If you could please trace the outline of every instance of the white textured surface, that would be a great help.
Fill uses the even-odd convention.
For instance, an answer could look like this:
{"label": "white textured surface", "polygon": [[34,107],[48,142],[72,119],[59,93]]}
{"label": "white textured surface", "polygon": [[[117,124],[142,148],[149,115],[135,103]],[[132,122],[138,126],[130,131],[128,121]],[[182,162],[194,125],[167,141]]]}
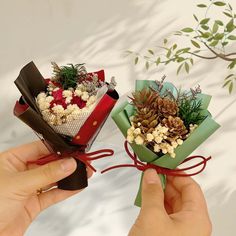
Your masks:
{"label": "white textured surface", "polygon": [[[233,236],[235,231],[236,193],[236,159],[235,155],[236,125],[236,93],[229,96],[225,90],[221,89],[222,79],[227,75],[224,62],[220,61],[201,61],[197,62],[190,76],[175,77],[175,66],[170,66],[156,74],[145,74],[141,70],[137,71],[129,61],[120,56],[124,50],[131,49],[140,50],[161,41],[173,31],[186,26],[186,21],[190,24],[196,1],[183,0],[179,1],[169,0],[118,0],[83,1],[79,0],[52,0],[38,1],[34,0],[6,1],[2,0],[0,10],[0,26],[1,30],[0,45],[1,58],[0,67],[0,128],[1,132],[0,141],[0,150],[36,139],[31,130],[13,116],[12,109],[19,94],[13,83],[21,67],[32,59],[46,77],[50,74],[50,61],[55,61],[61,64],[71,62],[75,63],[86,62],[88,69],[92,71],[104,68],[108,77],[115,75],[117,79],[119,93],[124,94],[133,89],[135,79],[153,77],[160,78],[163,73],[168,74],[168,79],[179,85],[187,86],[201,83],[202,88],[206,93],[214,95],[209,109],[223,127],[204,143],[195,153],[214,156],[204,173],[196,177],[203,189],[206,197],[214,229],[213,236]],[[27,232],[26,236],[74,236],[81,235],[96,236],[113,235],[122,236],[127,234],[138,213],[138,209],[132,205],[139,182],[139,173],[132,169],[121,169],[102,176],[97,174],[91,179],[89,188],[80,194],[43,212],[32,225]],[[94,164],[100,170],[110,165],[128,161],[122,147],[123,138],[110,118],[99,135],[93,149],[104,147],[113,147],[116,153],[115,157],[107,160],[98,161]],[[232,4],[236,10],[236,3],[232,0]]]}

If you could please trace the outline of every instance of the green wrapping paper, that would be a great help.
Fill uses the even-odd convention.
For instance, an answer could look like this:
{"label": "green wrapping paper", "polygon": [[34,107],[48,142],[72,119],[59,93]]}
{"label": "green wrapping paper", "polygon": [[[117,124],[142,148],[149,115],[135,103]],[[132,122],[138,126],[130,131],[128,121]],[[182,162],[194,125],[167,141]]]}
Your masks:
{"label": "green wrapping paper", "polygon": [[[159,156],[143,145],[138,145],[134,143],[130,144],[133,150],[141,161],[157,165],[158,166],[170,169],[175,169],[179,165],[200,145],[221,126],[213,120],[209,111],[207,110],[211,99],[211,95],[202,94],[198,94],[197,99],[201,100],[202,105],[201,106],[202,109],[201,114],[206,117],[183,143],[183,144],[175,149],[176,157],[172,158],[169,154]],[[129,104],[127,101],[122,104],[112,111],[112,117],[118,127],[126,139],[127,134],[127,130],[131,127],[130,119],[129,118],[134,115],[134,109],[133,105]],[[136,91],[139,91],[146,87],[150,87],[157,88],[157,85],[155,81],[143,80],[136,80]],[[163,86],[162,93],[167,89],[171,90],[173,95],[177,95],[177,90],[173,84],[165,82]],[[142,173],[139,190],[135,201],[135,205],[141,207],[141,193]],[[164,189],[166,180],[165,176],[160,174],[161,181]]]}

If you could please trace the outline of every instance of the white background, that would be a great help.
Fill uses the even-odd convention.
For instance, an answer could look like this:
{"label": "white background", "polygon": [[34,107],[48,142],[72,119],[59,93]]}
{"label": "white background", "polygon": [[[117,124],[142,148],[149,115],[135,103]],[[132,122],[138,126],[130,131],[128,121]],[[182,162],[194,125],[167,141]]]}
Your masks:
{"label": "white background", "polygon": [[[118,90],[125,100],[125,94],[133,89],[135,80],[151,78],[159,79],[163,74],[167,74],[169,80],[185,87],[197,85],[199,82],[204,92],[213,95],[210,110],[222,128],[196,150],[194,154],[212,155],[213,159],[208,165],[207,170],[195,178],[203,188],[209,208],[214,230],[213,236],[235,236],[236,191],[236,175],[235,136],[236,122],[235,112],[236,106],[236,92],[229,96],[227,91],[221,88],[223,79],[227,75],[226,64],[221,60],[211,61],[197,60],[191,74],[176,76],[176,65],[171,65],[158,71],[147,73],[143,71],[141,67],[135,69],[129,58],[122,57],[123,51],[129,49],[140,51],[154,45],[161,44],[164,37],[168,36],[174,31],[193,24],[192,12],[197,12],[195,5],[197,1],[181,0],[177,1],[171,0],[102,0],[98,1],[86,0],[46,0],[42,1],[30,0],[13,1],[7,0],[0,0],[0,96],[0,151],[15,145],[19,145],[36,139],[31,130],[13,116],[12,110],[19,93],[13,83],[19,72],[20,68],[30,61],[34,61],[44,76],[51,76],[50,61],[55,61],[60,64],[85,62],[89,71],[105,68],[108,78],[115,74],[118,84]],[[133,204],[139,182],[139,171],[132,169],[121,169],[102,176],[96,173],[90,181],[89,187],[79,195],[54,206],[43,212],[27,231],[26,236],[74,236],[80,235],[97,236],[112,235],[122,236],[127,234],[139,211]],[[115,157],[95,162],[98,171],[112,164],[129,162],[123,150],[123,138],[110,118],[105,125],[93,146],[93,150],[106,147],[115,149]],[[236,9],[235,1],[231,0],[232,6]]]}

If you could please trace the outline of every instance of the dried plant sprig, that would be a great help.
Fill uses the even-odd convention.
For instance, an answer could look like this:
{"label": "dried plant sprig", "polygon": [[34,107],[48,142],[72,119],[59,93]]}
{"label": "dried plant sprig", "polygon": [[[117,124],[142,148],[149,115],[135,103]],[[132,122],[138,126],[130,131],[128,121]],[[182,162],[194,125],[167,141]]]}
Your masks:
{"label": "dried plant sprig", "polygon": [[[236,15],[231,5],[225,1],[213,0],[205,0],[206,4],[197,4],[197,7],[204,10],[203,17],[200,17],[195,14],[192,14],[197,24],[193,27],[186,27],[174,33],[174,36],[187,38],[189,42],[187,45],[180,46],[175,43],[169,43],[169,40],[165,39],[164,38],[162,46],[157,46],[158,51],[151,48],[147,50],[147,53],[141,54],[131,50],[126,51],[127,55],[133,56],[135,65],[139,63],[143,59],[147,70],[152,66],[159,66],[160,64],[167,65],[170,63],[174,63],[178,64],[177,70],[177,74],[184,70],[188,74],[191,68],[194,64],[194,59],[199,58],[203,60],[213,60],[220,59],[227,63],[227,68],[232,71],[236,68],[236,52],[232,51],[231,42],[236,41],[235,29],[236,31],[236,25],[235,21]],[[236,72],[232,72],[226,77],[222,86],[228,88],[229,93],[233,92],[234,83],[236,80]],[[220,14],[216,14],[214,18],[209,15],[210,11],[213,7],[213,6],[219,9],[221,14],[225,18],[219,19],[218,16]]]}

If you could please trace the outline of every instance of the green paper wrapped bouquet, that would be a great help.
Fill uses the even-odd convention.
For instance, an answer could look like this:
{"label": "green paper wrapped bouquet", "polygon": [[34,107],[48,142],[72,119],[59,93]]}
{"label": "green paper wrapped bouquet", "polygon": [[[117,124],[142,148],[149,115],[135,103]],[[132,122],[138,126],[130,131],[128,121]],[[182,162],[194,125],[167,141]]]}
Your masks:
{"label": "green paper wrapped bouquet", "polygon": [[[164,76],[161,81],[141,80],[137,80],[135,90],[129,98],[130,102],[126,102],[117,107],[112,113],[112,117],[137,156],[140,161],[147,163],[156,165],[160,167],[171,169],[175,169],[201,144],[220,127],[212,118],[208,110],[207,111],[211,98],[211,96],[202,93],[199,86],[188,91],[184,91],[176,88],[172,83],[164,82]],[[134,204],[141,207],[141,184]],[[165,185],[165,175],[160,175],[162,182],[164,188]]]}

